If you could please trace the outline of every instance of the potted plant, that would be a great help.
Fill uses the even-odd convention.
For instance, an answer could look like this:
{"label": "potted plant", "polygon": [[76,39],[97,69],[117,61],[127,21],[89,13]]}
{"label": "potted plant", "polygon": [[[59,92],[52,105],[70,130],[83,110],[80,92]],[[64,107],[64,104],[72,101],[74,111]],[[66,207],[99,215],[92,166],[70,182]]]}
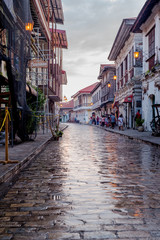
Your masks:
{"label": "potted plant", "polygon": [[144,130],[144,125],[143,127],[144,119],[137,118],[136,121],[136,125],[137,129],[139,132],[143,132]]}
{"label": "potted plant", "polygon": [[59,130],[59,124],[57,124],[53,134],[53,139],[58,141],[60,136],[61,138],[63,134],[63,131]]}
{"label": "potted plant", "polygon": [[63,133],[63,131],[59,130],[57,133],[58,136],[61,137],[62,137]]}

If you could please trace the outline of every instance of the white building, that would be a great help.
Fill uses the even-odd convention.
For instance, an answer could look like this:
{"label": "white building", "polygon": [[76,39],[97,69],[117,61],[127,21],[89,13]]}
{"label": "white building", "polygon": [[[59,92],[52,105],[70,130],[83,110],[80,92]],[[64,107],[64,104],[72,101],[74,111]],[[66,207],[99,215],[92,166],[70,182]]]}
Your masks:
{"label": "white building", "polygon": [[142,58],[134,59],[134,52],[142,49],[142,33],[132,33],[132,28],[135,22],[135,18],[130,18],[128,19],[123,19],[122,23],[119,29],[111,50],[108,59],[111,61],[115,61],[117,79],[116,80],[116,89],[114,105],[118,110],[121,115],[122,113],[125,121],[126,127],[131,128],[135,126],[135,120],[134,122],[135,115],[138,109],[142,112],[141,105],[142,98],[141,89],[141,80],[140,82],[142,71]]}
{"label": "white building", "polygon": [[152,104],[160,104],[160,1],[148,0],[145,3],[136,20],[133,30],[136,33],[141,31],[143,35],[143,53],[142,51],[143,59],[143,67],[142,88],[142,116],[145,120],[144,125],[146,130],[151,130],[150,123],[152,120],[154,115],[157,115],[152,110]]}
{"label": "white building", "polygon": [[98,83],[97,82],[87,87],[80,90],[75,94],[72,97],[74,102],[74,106],[73,110],[75,118],[75,121],[82,123],[84,123],[88,124],[92,115],[92,105],[93,105],[92,101],[92,97],[91,93],[92,91]]}

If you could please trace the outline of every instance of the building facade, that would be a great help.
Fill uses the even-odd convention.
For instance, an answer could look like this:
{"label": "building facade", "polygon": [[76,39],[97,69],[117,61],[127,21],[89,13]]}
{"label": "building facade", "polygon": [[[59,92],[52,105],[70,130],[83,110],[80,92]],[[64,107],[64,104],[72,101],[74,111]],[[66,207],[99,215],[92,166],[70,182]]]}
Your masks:
{"label": "building facade", "polygon": [[72,97],[74,102],[73,115],[75,119],[76,122],[84,123],[88,124],[92,115],[92,104],[93,106],[92,99],[92,95],[91,93],[94,88],[95,88],[98,83],[97,82],[87,87],[80,90],[75,94]]}
{"label": "building facade", "polygon": [[138,32],[139,33],[132,33],[132,28],[135,22],[135,18],[128,19],[123,20],[116,37],[109,55],[108,59],[111,61],[115,61],[117,79],[116,80],[116,87],[115,98],[113,106],[119,111],[119,114],[122,114],[124,118],[125,124],[127,128],[135,128],[135,121],[134,121],[137,110],[141,110],[139,111],[142,112],[142,104],[141,81],[140,81],[142,74],[142,56],[138,59],[134,59],[134,52],[138,50],[141,51],[143,46],[142,39],[142,34]]}
{"label": "building facade", "polygon": [[148,0],[145,3],[136,20],[133,30],[133,33],[142,32],[143,38],[143,49],[142,53],[143,57],[143,74],[141,79],[142,83],[142,117],[144,121],[145,130],[151,131],[151,122],[154,117],[157,114],[155,110],[152,106],[154,104],[160,104],[160,1]]}
{"label": "building facade", "polygon": [[[3,108],[7,106],[11,108],[13,113],[13,121],[14,137],[15,133],[23,141],[28,140],[30,132],[32,135],[33,127],[29,128],[28,126],[35,122],[33,119],[33,111],[42,111],[46,114],[55,114],[55,103],[62,100],[62,85],[67,83],[66,73],[62,68],[62,49],[67,48],[67,40],[65,31],[57,29],[57,24],[63,24],[64,20],[61,0],[40,1],[36,0],[2,0],[0,3],[0,83],[0,107]],[[44,107],[40,106],[39,91],[44,94],[46,99]]]}
{"label": "building facade", "polygon": [[91,93],[92,95],[92,105],[93,103],[92,108],[92,113],[96,119],[97,116],[99,116],[100,118],[101,114],[101,83],[99,82],[92,91]]}
{"label": "building facade", "polygon": [[59,111],[60,117],[60,121],[64,123],[69,122],[74,122],[74,117],[72,117],[73,115],[73,110],[74,104],[73,99],[67,102],[61,102],[60,105],[60,113]]}
{"label": "building facade", "polygon": [[113,109],[112,110],[112,106],[114,99],[115,87],[116,83],[115,82],[114,77],[116,74],[115,65],[113,64],[105,64],[107,65],[102,64],[100,67],[100,70],[98,78],[100,80],[101,86],[101,116],[103,116],[110,115]]}

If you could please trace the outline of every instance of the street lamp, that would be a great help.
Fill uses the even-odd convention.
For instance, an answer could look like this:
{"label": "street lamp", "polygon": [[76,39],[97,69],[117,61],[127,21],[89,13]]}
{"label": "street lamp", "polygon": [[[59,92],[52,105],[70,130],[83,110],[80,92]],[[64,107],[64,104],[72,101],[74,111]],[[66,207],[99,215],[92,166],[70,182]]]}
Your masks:
{"label": "street lamp", "polygon": [[29,22],[25,24],[25,27],[26,31],[30,31],[30,33],[33,29],[33,23]]}
{"label": "street lamp", "polygon": [[112,87],[111,86],[111,83],[109,81],[107,84],[108,88]]}
{"label": "street lamp", "polygon": [[139,52],[137,51],[134,52],[134,57],[135,59],[139,58]]}
{"label": "street lamp", "polygon": [[113,79],[116,80],[117,78],[116,74],[115,76],[114,74]]}

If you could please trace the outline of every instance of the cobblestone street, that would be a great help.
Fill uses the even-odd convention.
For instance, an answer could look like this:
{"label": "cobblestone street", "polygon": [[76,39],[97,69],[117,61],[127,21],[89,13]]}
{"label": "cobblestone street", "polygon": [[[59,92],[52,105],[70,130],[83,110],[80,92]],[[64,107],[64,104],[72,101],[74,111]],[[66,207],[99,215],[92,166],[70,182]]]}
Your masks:
{"label": "cobblestone street", "polygon": [[51,142],[42,153],[35,158],[32,162],[19,176],[17,181],[8,192],[4,198],[0,200],[0,240],[77,240],[81,239],[90,240],[113,239],[156,240],[160,239],[160,167],[159,163],[160,155],[160,150],[156,147],[140,142],[91,126],[75,124],[70,124],[60,141]]}

